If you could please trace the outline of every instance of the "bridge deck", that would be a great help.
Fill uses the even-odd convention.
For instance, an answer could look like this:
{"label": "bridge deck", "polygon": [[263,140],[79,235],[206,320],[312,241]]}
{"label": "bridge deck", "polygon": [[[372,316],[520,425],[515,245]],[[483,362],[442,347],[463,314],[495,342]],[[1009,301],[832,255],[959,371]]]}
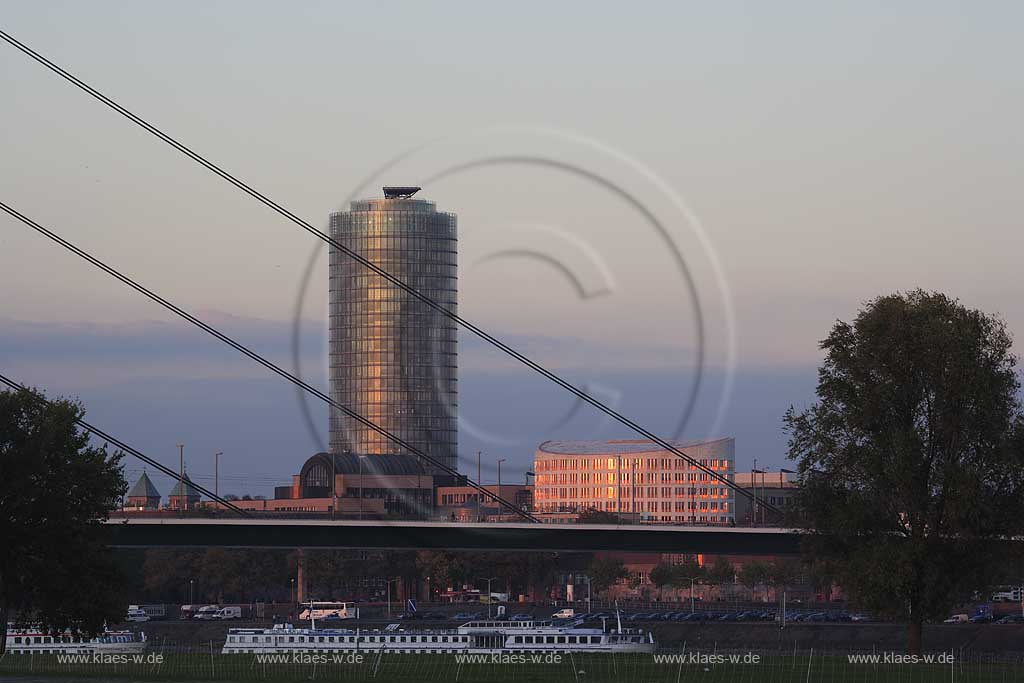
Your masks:
{"label": "bridge deck", "polygon": [[165,518],[161,519],[110,519],[107,524],[111,534],[111,544],[116,547],[362,548],[574,551],[623,551],[726,554],[798,554],[800,533],[794,529],[649,525],[587,525],[504,523],[466,523],[376,520],[368,521],[308,519],[244,519]]}

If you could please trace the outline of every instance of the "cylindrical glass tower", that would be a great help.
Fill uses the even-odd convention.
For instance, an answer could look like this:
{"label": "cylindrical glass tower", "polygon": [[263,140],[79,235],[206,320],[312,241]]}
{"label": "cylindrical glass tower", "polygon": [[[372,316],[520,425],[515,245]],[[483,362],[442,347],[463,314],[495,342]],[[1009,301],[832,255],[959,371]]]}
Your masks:
{"label": "cylindrical glass tower", "polygon": [[[453,469],[457,468],[457,331],[455,323],[333,247],[330,251],[330,386],[332,398]],[[333,213],[330,218],[330,236],[454,313],[457,305],[457,250],[456,215],[437,211],[433,202],[410,198],[417,188],[385,188],[385,198],[352,201],[350,211]],[[393,442],[332,407],[330,419],[330,446],[333,453],[376,454],[409,454]]]}

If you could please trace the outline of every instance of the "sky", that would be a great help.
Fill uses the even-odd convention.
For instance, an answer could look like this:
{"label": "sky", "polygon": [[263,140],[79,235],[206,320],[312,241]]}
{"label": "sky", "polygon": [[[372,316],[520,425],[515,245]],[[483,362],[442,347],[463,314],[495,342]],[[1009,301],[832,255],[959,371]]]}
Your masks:
{"label": "sky", "polygon": [[[460,313],[666,437],[736,436],[738,468],[784,465],[783,412],[812,402],[821,337],[876,295],[918,287],[946,291],[970,306],[1003,316],[1014,333],[1024,330],[1020,177],[1024,110],[1019,3],[547,3],[50,3],[0,2],[0,27],[319,227],[352,196],[377,196],[381,184],[420,184],[424,195],[460,218]],[[0,199],[322,387],[325,381],[326,257],[314,239],[17,52],[1,43]],[[197,479],[212,475],[212,452],[223,451],[221,491],[263,493],[288,479],[325,438],[324,410],[310,404],[311,430],[294,390],[6,216],[0,218],[0,372],[57,394],[80,396],[92,421],[166,463],[176,464],[178,441]],[[460,335],[460,461],[471,472],[483,450],[484,480],[495,480],[494,460],[504,456],[503,476],[518,481],[544,438],[611,438],[629,435],[467,335]]]}

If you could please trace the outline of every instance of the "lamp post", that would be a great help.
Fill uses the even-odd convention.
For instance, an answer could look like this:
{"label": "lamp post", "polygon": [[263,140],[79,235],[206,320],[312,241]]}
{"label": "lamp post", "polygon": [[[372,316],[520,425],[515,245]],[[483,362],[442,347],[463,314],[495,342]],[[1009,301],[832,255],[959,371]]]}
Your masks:
{"label": "lamp post", "polygon": [[291,586],[291,602],[293,609],[296,601],[295,590],[295,579],[293,576],[290,580]]}
{"label": "lamp post", "polygon": [[757,459],[753,458],[753,465],[751,471],[751,488],[753,492],[753,499],[751,502],[751,526],[756,526],[756,521],[758,501],[756,482],[757,463]]}
{"label": "lamp post", "polygon": [[193,589],[194,585],[194,579],[189,579],[189,605],[193,604],[194,600],[194,593]]}
{"label": "lamp post", "polygon": [[[179,481],[183,482],[184,478],[184,474],[183,455],[184,444],[179,442],[180,443],[175,444],[179,451]],[[182,487],[184,490],[184,486],[182,483]]]}
{"label": "lamp post", "polygon": [[[500,498],[501,494],[501,464],[507,460],[504,458],[497,458],[497,488],[498,486],[497,494]],[[499,515],[502,511],[499,507]]]}
{"label": "lamp post", "polygon": [[691,584],[689,592],[690,592],[691,612],[693,614],[695,610],[694,601],[694,596],[693,594],[695,582],[699,577],[680,577],[685,580],[689,580]]}
{"label": "lamp post", "polygon": [[[762,472],[761,485],[762,499],[767,498],[766,491],[766,484],[765,477],[769,468],[767,465]],[[767,509],[765,505],[761,505],[762,513],[762,526],[767,526],[766,521]]]}
{"label": "lamp post", "polygon": [[219,451],[214,453],[215,469],[215,495],[219,497],[219,457],[224,453]]}
{"label": "lamp post", "polygon": [[386,579],[387,587],[387,612],[389,619],[392,614],[391,587],[391,583],[396,581],[396,590],[397,588],[397,582],[399,579],[399,577],[394,577],[396,578]]}
{"label": "lamp post", "polygon": [[488,615],[488,619],[492,618],[491,617],[491,605],[492,605],[491,601],[492,597],[491,590],[491,582],[498,579],[500,577],[493,577],[487,578],[481,577],[476,580],[481,581],[487,581],[487,593]]}
{"label": "lamp post", "polygon": [[[479,485],[484,486],[481,477],[481,451],[477,450],[477,465],[478,475],[476,480]],[[476,521],[479,522],[481,518],[481,507],[482,493],[478,490],[475,495],[477,504],[477,517]]]}

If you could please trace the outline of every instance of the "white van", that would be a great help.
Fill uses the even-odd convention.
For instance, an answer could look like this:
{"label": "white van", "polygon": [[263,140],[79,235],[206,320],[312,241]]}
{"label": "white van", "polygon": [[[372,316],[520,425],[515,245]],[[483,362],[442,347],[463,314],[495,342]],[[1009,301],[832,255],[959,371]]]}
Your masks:
{"label": "white van", "polygon": [[951,624],[962,623],[966,623],[970,620],[967,614],[954,614],[944,621],[943,623]]}
{"label": "white van", "polygon": [[575,610],[570,608],[565,608],[561,610],[552,614],[552,619],[570,619],[575,616]]}
{"label": "white van", "polygon": [[218,618],[217,615],[220,611],[220,607],[216,605],[206,605],[197,610],[194,614],[192,618],[198,620],[213,620]]}
{"label": "white van", "polygon": [[150,618],[147,613],[136,605],[130,605],[127,611],[127,615],[125,619],[126,622],[146,622],[150,620]]}
{"label": "white van", "polygon": [[240,606],[226,606],[217,611],[213,618],[223,620],[242,619],[242,611]]}
{"label": "white van", "polygon": [[990,600],[993,602],[1014,602],[1012,603],[1022,602],[1022,589],[1019,587],[1003,588],[992,594]]}

